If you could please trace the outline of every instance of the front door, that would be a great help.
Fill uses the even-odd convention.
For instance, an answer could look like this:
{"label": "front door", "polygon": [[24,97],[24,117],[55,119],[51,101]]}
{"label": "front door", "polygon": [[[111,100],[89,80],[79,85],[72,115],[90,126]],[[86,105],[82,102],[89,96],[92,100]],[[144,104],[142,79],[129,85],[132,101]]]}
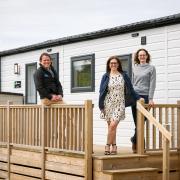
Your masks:
{"label": "front door", "polygon": [[26,64],[26,86],[25,101],[26,104],[37,104],[37,93],[35,87],[33,76],[33,75],[35,72],[37,68],[37,63],[32,63],[30,64]]}

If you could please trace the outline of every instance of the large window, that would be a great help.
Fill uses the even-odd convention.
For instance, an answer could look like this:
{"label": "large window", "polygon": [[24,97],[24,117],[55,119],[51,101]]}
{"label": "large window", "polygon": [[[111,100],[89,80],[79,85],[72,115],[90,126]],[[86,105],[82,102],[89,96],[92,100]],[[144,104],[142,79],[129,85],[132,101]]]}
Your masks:
{"label": "large window", "polygon": [[130,54],[128,55],[122,55],[118,56],[120,59],[122,66],[123,71],[126,71],[130,79],[132,78],[132,55]]}
{"label": "large window", "polygon": [[71,92],[90,92],[94,91],[95,82],[94,78],[95,66],[95,55],[93,54],[89,55],[85,55],[83,56],[73,57],[71,59]]}

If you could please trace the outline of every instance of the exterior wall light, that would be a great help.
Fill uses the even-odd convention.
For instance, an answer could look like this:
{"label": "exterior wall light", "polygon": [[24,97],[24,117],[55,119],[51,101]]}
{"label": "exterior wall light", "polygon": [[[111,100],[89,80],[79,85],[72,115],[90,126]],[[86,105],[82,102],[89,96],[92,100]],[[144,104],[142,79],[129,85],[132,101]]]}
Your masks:
{"label": "exterior wall light", "polygon": [[18,63],[15,63],[14,66],[14,74],[20,74],[20,67]]}

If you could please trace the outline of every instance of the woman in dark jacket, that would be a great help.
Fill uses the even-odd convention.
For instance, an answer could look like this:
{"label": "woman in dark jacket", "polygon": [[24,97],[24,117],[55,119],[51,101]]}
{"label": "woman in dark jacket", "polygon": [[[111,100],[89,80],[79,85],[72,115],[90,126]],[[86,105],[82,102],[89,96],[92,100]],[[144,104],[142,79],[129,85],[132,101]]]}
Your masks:
{"label": "woman in dark jacket", "polygon": [[62,86],[58,78],[58,76],[55,70],[52,65],[52,61],[50,55],[47,53],[42,53],[39,60],[40,62],[40,66],[36,71],[34,75],[34,79],[36,90],[39,92],[40,98],[43,104],[48,105],[55,103],[61,103],[62,101],[63,93]]}
{"label": "woman in dark jacket", "polygon": [[103,115],[106,121],[108,126],[107,143],[105,147],[105,155],[113,154],[117,154],[116,137],[116,131],[119,121],[124,120],[125,116],[125,107],[130,106],[135,104],[136,102],[140,97],[139,96],[134,90],[130,80],[128,76],[122,69],[121,63],[118,57],[114,56],[113,56],[108,59],[106,66],[106,72],[103,76],[101,81],[99,93],[99,107],[101,111],[101,115]]}

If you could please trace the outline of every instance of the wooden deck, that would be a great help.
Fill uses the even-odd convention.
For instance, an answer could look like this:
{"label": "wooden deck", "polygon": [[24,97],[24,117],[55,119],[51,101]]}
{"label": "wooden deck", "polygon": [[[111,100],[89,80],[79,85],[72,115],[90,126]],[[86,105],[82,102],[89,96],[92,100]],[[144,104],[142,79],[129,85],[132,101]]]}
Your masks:
{"label": "wooden deck", "polygon": [[[93,173],[92,180],[162,180],[162,151],[151,152],[147,152],[143,155],[133,154],[130,147],[118,147],[118,155],[104,155],[104,146],[94,145],[93,148],[93,152],[92,156],[93,160]],[[85,168],[84,153],[76,153],[68,151],[61,151],[50,149],[45,151],[45,180],[85,180],[84,173]],[[10,180],[36,180],[41,179],[41,151],[36,149],[26,148],[20,148],[16,147],[11,149],[10,162]],[[0,179],[7,179],[8,170],[8,151],[6,147],[0,146]],[[179,163],[177,150],[170,153],[170,180],[179,180]]]}
{"label": "wooden deck", "polygon": [[[171,105],[163,104],[156,105],[148,112],[143,104],[138,104],[137,108],[138,114],[138,134],[137,154],[133,154],[131,148],[118,146],[118,155],[104,155],[104,146],[97,145],[93,145],[93,127],[92,110],[93,106],[91,101],[87,101],[82,105],[72,105],[66,104],[47,107],[38,105],[0,105],[0,179],[13,180],[105,180],[180,180],[180,102]],[[144,115],[148,120],[144,125]]]}

